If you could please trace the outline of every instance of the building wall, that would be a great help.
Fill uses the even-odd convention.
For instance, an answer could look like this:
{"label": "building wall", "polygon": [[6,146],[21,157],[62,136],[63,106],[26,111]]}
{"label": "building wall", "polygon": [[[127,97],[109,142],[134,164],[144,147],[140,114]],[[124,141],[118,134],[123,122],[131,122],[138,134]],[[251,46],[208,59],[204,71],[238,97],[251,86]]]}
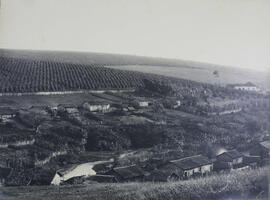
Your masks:
{"label": "building wall", "polygon": [[234,88],[238,90],[253,91],[259,91],[260,89],[255,86],[251,87],[252,86],[235,86]]}
{"label": "building wall", "polygon": [[203,174],[212,172],[213,170],[213,164],[208,164],[210,165],[206,165],[201,167],[201,171]]}
{"label": "building wall", "polygon": [[202,175],[209,173],[213,171],[213,164],[208,164],[210,165],[206,165],[199,167],[188,170],[185,170],[183,174],[184,177],[188,177],[192,176],[196,173],[200,173]]}

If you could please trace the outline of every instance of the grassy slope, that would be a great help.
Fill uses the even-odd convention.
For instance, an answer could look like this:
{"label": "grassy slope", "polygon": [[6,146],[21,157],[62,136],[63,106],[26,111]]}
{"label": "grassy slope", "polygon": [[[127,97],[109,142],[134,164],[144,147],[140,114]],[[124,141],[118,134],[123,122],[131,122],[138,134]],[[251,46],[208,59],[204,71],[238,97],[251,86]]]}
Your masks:
{"label": "grassy slope", "polygon": [[52,200],[50,199],[58,200],[56,199],[74,200],[78,199],[83,200],[89,199],[96,200],[115,200],[119,199],[124,200],[170,200],[179,199],[187,200],[220,199],[226,199],[226,197],[241,199],[267,199],[268,195],[267,187],[269,182],[270,168],[267,167],[256,170],[238,172],[234,172],[230,174],[213,175],[209,177],[185,181],[165,183],[135,183],[113,184],[93,184],[85,186],[65,186],[60,188],[49,186],[51,187],[32,187],[10,188],[2,188],[3,191],[17,195],[6,199],[45,199]]}

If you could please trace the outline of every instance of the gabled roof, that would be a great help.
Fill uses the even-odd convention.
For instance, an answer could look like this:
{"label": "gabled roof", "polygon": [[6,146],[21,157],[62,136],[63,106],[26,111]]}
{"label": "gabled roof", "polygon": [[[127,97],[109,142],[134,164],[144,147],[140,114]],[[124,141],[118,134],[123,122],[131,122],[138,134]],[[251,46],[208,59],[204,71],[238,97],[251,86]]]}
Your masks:
{"label": "gabled roof", "polygon": [[200,155],[195,155],[197,156],[188,157],[176,160],[170,161],[170,163],[172,163],[178,167],[184,170],[194,169],[195,168],[210,164],[212,163],[207,157]]}
{"label": "gabled roof", "polygon": [[131,165],[131,166],[118,167],[113,169],[118,175],[124,179],[134,178],[137,177],[143,176],[147,173],[145,172],[139,167],[135,165]]}
{"label": "gabled roof", "polygon": [[261,141],[260,145],[270,150],[270,140],[262,142]]}
{"label": "gabled roof", "polygon": [[244,156],[239,152],[235,150],[230,150],[232,151],[228,151],[221,154],[216,157],[220,157],[224,155],[230,158],[230,159],[234,159],[239,158]]}

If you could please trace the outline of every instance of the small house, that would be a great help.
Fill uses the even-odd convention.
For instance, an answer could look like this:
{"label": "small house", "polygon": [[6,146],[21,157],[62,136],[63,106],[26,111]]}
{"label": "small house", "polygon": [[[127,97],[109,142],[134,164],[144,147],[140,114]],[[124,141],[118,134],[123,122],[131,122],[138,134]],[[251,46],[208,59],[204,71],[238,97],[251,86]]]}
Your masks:
{"label": "small house", "polygon": [[250,154],[256,156],[261,156],[261,158],[269,158],[270,156],[270,140],[266,140],[268,141],[264,141],[255,145],[250,151]]}
{"label": "small house", "polygon": [[90,111],[91,112],[105,112],[109,110],[110,108],[110,104],[106,103],[98,102],[86,102],[83,104],[83,108],[85,108],[85,109]]}
{"label": "small house", "polygon": [[201,155],[197,155],[195,156],[194,156],[183,158],[176,160],[170,161],[170,163],[174,165],[180,169],[181,171],[182,178],[186,179],[193,176],[199,175],[205,175],[213,171],[213,162],[208,159],[207,157]]}
{"label": "small house", "polygon": [[243,155],[239,152],[235,150],[230,150],[232,151],[228,151],[221,154],[217,156],[217,161],[222,162],[228,163],[231,168],[234,164],[235,165],[243,163]]}
{"label": "small house", "polygon": [[0,107],[0,120],[4,121],[8,121],[7,120],[12,118],[16,116],[16,111],[8,107]]}
{"label": "small house", "polygon": [[140,168],[141,167],[134,165],[130,165],[132,166],[126,166],[113,168],[113,169],[106,173],[106,175],[109,175],[114,176],[118,183],[119,182],[138,181],[143,181],[146,175],[148,175],[149,174]]}

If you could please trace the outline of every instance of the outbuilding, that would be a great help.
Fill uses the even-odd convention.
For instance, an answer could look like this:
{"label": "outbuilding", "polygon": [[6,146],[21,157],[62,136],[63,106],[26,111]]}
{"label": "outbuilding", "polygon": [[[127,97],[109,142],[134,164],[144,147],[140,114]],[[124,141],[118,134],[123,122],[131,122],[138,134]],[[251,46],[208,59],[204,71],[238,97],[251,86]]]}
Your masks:
{"label": "outbuilding", "polygon": [[228,163],[231,168],[234,164],[235,165],[243,163],[243,154],[242,154],[239,152],[235,150],[230,150],[232,151],[228,151],[221,154],[217,156],[217,161],[222,162]]}
{"label": "outbuilding", "polygon": [[169,162],[177,166],[182,172],[182,176],[185,180],[186,179],[192,176],[201,175],[205,175],[210,173],[213,169],[213,162],[208,159],[207,157],[201,155],[198,155],[194,156],[183,158],[176,160],[171,161]]}

